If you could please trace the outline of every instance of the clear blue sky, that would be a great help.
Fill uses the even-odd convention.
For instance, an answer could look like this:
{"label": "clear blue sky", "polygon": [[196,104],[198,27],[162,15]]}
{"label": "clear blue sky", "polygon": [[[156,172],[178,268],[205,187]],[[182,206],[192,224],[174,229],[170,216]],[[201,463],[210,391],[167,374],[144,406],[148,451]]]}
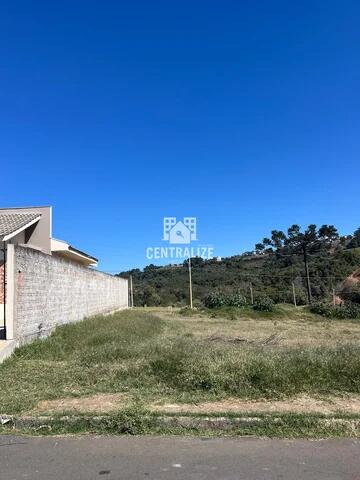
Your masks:
{"label": "clear blue sky", "polygon": [[0,90],[1,206],[53,204],[54,235],[100,258],[100,268],[111,272],[146,265],[145,247],[161,244],[163,216],[197,216],[200,242],[214,245],[216,255],[226,256],[249,249],[273,228],[285,228],[293,223],[334,223],[342,233],[350,233],[360,225],[360,7],[358,1],[168,1],[3,1],[0,13]]}

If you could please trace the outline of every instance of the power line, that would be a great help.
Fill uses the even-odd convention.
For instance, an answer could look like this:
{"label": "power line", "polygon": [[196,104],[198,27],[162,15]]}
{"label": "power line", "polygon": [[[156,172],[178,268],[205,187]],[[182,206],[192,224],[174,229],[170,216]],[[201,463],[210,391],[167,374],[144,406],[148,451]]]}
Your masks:
{"label": "power line", "polygon": [[[283,278],[306,278],[306,276],[294,274],[295,275],[288,274],[284,275],[274,274],[258,274],[242,273],[238,273],[233,276],[244,277],[256,277],[260,278],[267,277],[274,278],[272,277]],[[324,278],[333,279],[346,279],[346,277],[337,275],[325,275],[327,276],[319,275],[310,275],[310,278],[321,278],[326,279]],[[115,274],[119,274],[121,272],[115,271],[106,271],[105,273]],[[196,273],[196,267],[192,267],[193,271],[195,270]],[[142,272],[140,272],[140,276],[141,275],[145,274]],[[159,269],[155,269],[154,271],[160,270],[161,266]]]}

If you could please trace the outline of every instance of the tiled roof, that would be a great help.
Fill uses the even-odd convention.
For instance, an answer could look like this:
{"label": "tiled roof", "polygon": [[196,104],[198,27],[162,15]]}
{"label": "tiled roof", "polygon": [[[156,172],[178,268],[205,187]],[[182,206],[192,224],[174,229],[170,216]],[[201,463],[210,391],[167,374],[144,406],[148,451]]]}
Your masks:
{"label": "tiled roof", "polygon": [[16,213],[7,213],[9,212],[4,213],[0,212],[0,237],[4,237],[26,226],[26,225],[40,216],[40,212]]}

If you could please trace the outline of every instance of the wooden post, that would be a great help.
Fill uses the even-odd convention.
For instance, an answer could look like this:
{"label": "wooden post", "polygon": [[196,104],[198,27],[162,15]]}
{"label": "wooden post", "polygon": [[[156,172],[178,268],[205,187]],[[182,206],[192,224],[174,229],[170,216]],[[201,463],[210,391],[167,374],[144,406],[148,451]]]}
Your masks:
{"label": "wooden post", "polygon": [[188,260],[189,276],[189,287],[190,305],[191,310],[193,307],[193,302],[192,285],[192,278],[191,263],[191,259],[190,256]]}
{"label": "wooden post", "polygon": [[336,295],[335,288],[333,288],[333,304],[335,307],[336,303]]}
{"label": "wooden post", "polygon": [[254,300],[253,291],[252,283],[250,281],[250,290],[251,302],[252,306],[254,304]]}
{"label": "wooden post", "polygon": [[292,282],[292,286],[293,298],[294,306],[297,307],[296,295],[294,282]]}

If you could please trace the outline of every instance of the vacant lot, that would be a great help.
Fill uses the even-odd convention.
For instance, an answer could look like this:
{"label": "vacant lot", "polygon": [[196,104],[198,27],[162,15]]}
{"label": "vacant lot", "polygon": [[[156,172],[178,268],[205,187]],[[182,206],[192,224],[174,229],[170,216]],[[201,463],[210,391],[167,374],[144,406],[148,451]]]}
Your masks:
{"label": "vacant lot", "polygon": [[0,414],[76,411],[108,412],[131,405],[141,405],[154,411],[183,412],[235,412],[248,411],[333,412],[338,410],[360,414],[360,326],[359,322],[327,320],[309,313],[304,309],[280,305],[275,312],[265,314],[243,309],[193,313],[186,311],[163,309],[138,309],[123,311],[111,316],[94,318],[75,324],[60,327],[47,340],[40,340],[18,349],[12,357],[0,366]]}

